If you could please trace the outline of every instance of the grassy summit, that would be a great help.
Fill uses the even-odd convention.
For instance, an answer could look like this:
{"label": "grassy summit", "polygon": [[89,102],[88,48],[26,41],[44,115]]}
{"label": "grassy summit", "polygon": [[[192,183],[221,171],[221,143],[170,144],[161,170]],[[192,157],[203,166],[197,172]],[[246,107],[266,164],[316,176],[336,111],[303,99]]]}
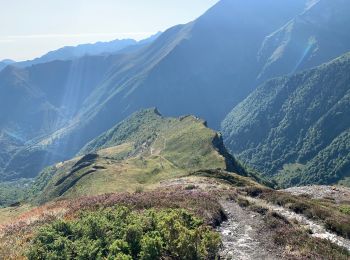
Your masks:
{"label": "grassy summit", "polygon": [[223,145],[220,135],[206,126],[205,122],[192,116],[177,118],[170,118],[162,117],[156,109],[148,109],[136,113],[110,130],[93,140],[84,147],[76,158],[66,162],[62,162],[43,171],[34,185],[34,191],[41,193],[38,198],[41,203],[59,197],[71,198],[87,195],[95,195],[112,192],[131,192],[151,189],[157,187],[161,181],[187,175],[192,172],[202,169],[219,169],[240,170],[234,159],[228,155]]}

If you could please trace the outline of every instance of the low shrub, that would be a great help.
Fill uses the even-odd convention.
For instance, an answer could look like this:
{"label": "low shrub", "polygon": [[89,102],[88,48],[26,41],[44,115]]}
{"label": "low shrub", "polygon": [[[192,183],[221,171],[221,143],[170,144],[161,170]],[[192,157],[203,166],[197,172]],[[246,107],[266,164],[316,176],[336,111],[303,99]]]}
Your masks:
{"label": "low shrub", "polygon": [[257,205],[252,205],[248,207],[251,208],[249,209],[260,214],[261,215],[266,215],[268,211],[268,209],[264,207]]}
{"label": "low shrub", "polygon": [[251,203],[247,200],[243,198],[239,198],[241,197],[237,198],[237,202],[240,207],[248,207],[250,204]]}
{"label": "low shrub", "polygon": [[221,242],[219,234],[213,231],[201,220],[184,210],[176,209],[166,209],[158,211],[153,210],[133,211],[127,207],[119,206],[119,207],[100,210],[93,212],[83,213],[76,219],[71,221],[65,220],[59,220],[40,229],[35,236],[27,254],[28,260],[35,259],[140,259],[147,260],[160,259],[165,256],[171,258],[188,260],[201,259],[216,259]]}
{"label": "low shrub", "polygon": [[272,224],[275,219],[276,221],[277,219],[278,223],[282,223],[284,225],[289,225],[290,223],[284,216],[279,213],[274,211],[270,211],[269,213],[268,211],[267,217],[268,221],[272,221]]}
{"label": "low shrub", "polygon": [[339,207],[340,212],[345,214],[350,215],[350,206],[346,205],[343,205]]}
{"label": "low shrub", "polygon": [[190,184],[186,186],[185,189],[186,190],[193,190],[197,188],[197,186],[193,184]]}
{"label": "low shrub", "polygon": [[350,221],[336,221],[332,218],[327,218],[325,221],[325,225],[326,229],[341,235],[344,237],[349,239],[350,237]]}
{"label": "low shrub", "polygon": [[258,187],[248,187],[243,190],[248,194],[246,195],[248,195],[252,197],[258,197],[261,193],[262,195],[263,191],[262,188]]}
{"label": "low shrub", "polygon": [[295,212],[295,213],[300,214],[304,213],[309,207],[305,203],[301,202],[294,202],[296,203],[292,203],[289,205],[289,209],[290,209]]}
{"label": "low shrub", "polygon": [[136,186],[135,193],[140,193],[144,192],[144,188],[142,186],[138,186],[137,188]]}

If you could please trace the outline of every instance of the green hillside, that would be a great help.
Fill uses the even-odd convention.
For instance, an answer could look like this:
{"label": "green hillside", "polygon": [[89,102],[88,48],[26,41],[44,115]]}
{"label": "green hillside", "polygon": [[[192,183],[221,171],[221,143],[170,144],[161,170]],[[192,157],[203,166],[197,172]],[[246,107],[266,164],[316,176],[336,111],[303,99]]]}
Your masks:
{"label": "green hillside", "polygon": [[223,127],[227,145],[241,159],[249,163],[267,175],[276,177],[281,183],[288,186],[314,183],[319,184],[333,184],[339,182],[346,183],[350,175],[350,159],[349,155],[350,141],[349,135],[350,127],[350,119],[349,115],[350,103],[350,54],[347,54],[319,67],[288,77],[284,77],[271,80],[261,86],[231,112],[224,122]]}
{"label": "green hillside", "polygon": [[148,109],[136,113],[121,123],[92,141],[83,148],[78,157],[68,161],[60,163],[43,171],[34,184],[33,193],[40,194],[37,201],[44,202],[60,197],[75,197],[125,191],[133,192],[142,189],[151,189],[157,187],[161,181],[182,176],[201,169],[225,169],[244,174],[243,170],[236,162],[233,157],[229,156],[224,147],[220,135],[206,126],[205,122],[192,116],[187,116],[179,118],[170,118],[162,117],[156,109]]}

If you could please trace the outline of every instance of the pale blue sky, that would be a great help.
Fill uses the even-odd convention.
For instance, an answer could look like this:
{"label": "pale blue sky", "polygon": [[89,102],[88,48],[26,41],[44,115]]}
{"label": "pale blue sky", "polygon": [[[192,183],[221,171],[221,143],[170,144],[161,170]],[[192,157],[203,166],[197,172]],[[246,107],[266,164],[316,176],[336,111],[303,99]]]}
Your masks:
{"label": "pale blue sky", "polygon": [[0,60],[7,58],[18,60],[32,59],[54,49],[69,45],[100,41],[107,41],[119,38],[127,38],[142,39],[159,31],[163,31],[174,25],[188,22],[198,17],[219,0],[0,0]]}

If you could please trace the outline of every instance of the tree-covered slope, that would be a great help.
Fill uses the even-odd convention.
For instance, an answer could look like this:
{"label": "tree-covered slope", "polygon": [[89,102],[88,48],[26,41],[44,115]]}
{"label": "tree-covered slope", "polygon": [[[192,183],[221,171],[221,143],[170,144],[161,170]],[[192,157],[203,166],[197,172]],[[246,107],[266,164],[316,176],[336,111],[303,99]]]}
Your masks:
{"label": "tree-covered slope", "polygon": [[145,189],[155,188],[162,181],[189,174],[200,169],[221,169],[233,171],[245,175],[245,172],[232,156],[227,153],[220,135],[214,131],[206,127],[205,122],[192,116],[187,116],[179,118],[169,118],[161,116],[156,109],[148,109],[136,113],[86,145],[80,153],[82,155],[69,161],[63,162],[49,168],[42,172],[33,187],[33,193],[39,193],[38,200],[41,202],[60,197],[77,197],[85,195],[93,195],[111,192],[134,191],[141,187]]}
{"label": "tree-covered slope", "polygon": [[349,138],[350,120],[349,114],[350,108],[350,53],[313,69],[302,72],[292,76],[273,79],[262,85],[232,111],[223,123],[224,134],[227,146],[242,159],[268,175],[277,177],[283,184],[290,185],[308,184],[312,183],[323,184],[336,183],[350,176]]}

